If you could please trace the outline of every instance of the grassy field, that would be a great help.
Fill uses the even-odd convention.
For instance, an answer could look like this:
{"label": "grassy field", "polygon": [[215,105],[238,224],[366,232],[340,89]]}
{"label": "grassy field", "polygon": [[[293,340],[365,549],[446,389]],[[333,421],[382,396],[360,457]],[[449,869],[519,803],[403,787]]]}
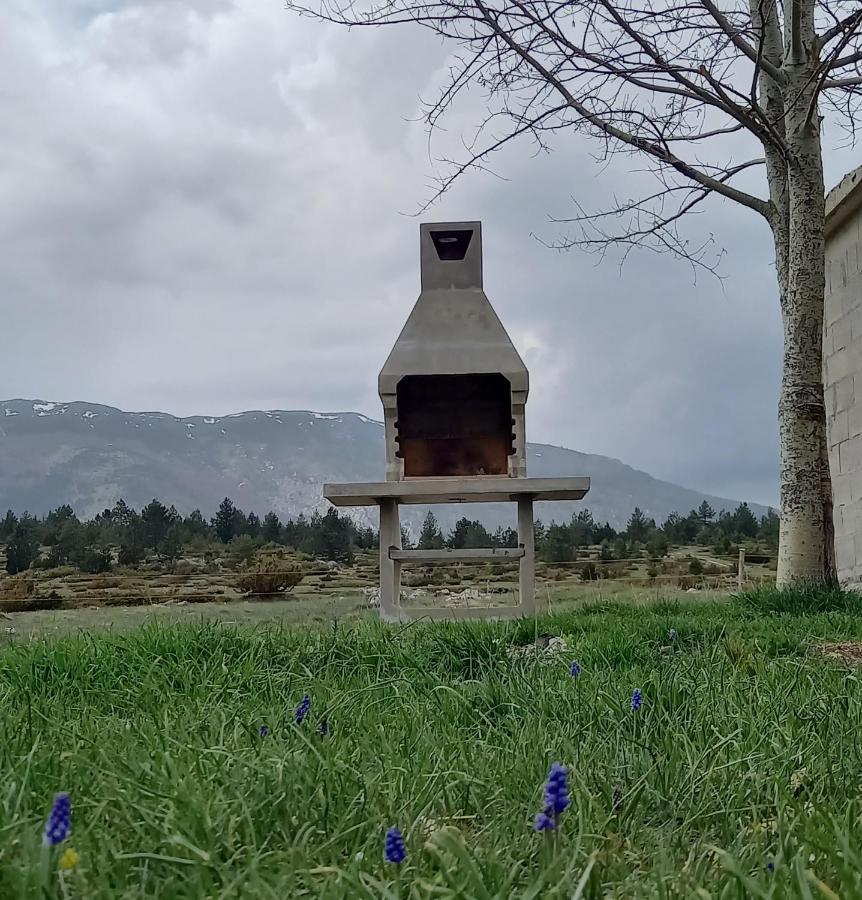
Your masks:
{"label": "grassy field", "polygon": [[[781,597],[764,592],[743,598],[593,603],[535,622],[387,627],[363,617],[332,625],[252,628],[211,621],[156,623],[124,632],[10,641],[0,652],[0,898],[431,897],[455,898],[600,897],[862,897],[862,686],[852,666],[818,652],[822,641],[862,641],[862,618],[853,599],[837,593]],[[568,767],[572,803],[553,834],[533,831],[549,766],[557,760]],[[73,828],[70,840],[51,850],[41,847],[42,827],[56,791],[71,795]],[[384,833],[392,825],[402,829],[408,854],[401,867],[383,861]],[[557,652],[521,652],[541,635],[562,636],[568,648]],[[70,845],[81,856],[77,866],[59,873],[58,858]],[[305,694],[311,697],[310,715],[297,727],[293,713]],[[644,704],[633,713],[630,698],[637,687]],[[574,660],[583,667],[579,678],[569,674]]]}

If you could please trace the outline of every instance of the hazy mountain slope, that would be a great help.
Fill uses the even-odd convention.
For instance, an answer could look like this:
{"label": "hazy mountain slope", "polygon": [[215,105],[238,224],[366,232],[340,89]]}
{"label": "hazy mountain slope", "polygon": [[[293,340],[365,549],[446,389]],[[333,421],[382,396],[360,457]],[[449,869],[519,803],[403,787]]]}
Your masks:
{"label": "hazy mountain slope", "polygon": [[[324,414],[302,411],[250,411],[228,416],[179,418],[161,413],[130,413],[89,402],[0,401],[0,510],[10,508],[42,513],[62,503],[70,503],[81,516],[90,516],[122,498],[137,508],[156,496],[186,512],[198,507],[209,517],[223,497],[228,495],[242,508],[262,514],[272,508],[284,517],[327,507],[320,494],[322,481],[380,480],[383,476],[383,430],[381,424],[354,413]],[[613,459],[540,444],[529,444],[529,475],[588,475],[593,479],[591,492],[582,504],[548,504],[539,513],[544,520],[569,518],[573,510],[589,506],[597,519],[622,526],[635,505],[660,521],[673,510],[685,513],[707,499],[716,509],[736,507],[737,501],[713,497],[657,479]],[[506,505],[443,507],[435,510],[447,526],[462,514],[479,515],[489,524],[514,523],[514,509]],[[410,507],[407,518],[415,523],[424,511]],[[751,505],[758,515],[765,509]]]}

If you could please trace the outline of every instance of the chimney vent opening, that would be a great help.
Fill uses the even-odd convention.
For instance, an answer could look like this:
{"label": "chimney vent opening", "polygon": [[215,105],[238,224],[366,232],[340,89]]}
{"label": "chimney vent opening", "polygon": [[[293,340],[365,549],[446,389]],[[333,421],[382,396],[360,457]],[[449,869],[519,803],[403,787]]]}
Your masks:
{"label": "chimney vent opening", "polygon": [[431,231],[430,235],[436,249],[438,257],[441,261],[456,261],[464,259],[470,244],[473,234],[473,230],[459,229],[460,230]]}

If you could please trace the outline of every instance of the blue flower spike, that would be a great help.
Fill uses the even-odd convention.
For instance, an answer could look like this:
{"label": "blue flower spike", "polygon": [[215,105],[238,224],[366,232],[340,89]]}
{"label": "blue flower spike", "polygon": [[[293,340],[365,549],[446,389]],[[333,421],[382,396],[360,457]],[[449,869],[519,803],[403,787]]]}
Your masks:
{"label": "blue flower spike", "polygon": [[671,628],[668,633],[668,639],[672,642],[676,641],[678,634],[677,630],[675,628]]}
{"label": "blue flower spike", "polygon": [[538,832],[555,831],[559,823],[559,816],[572,804],[568,791],[568,774],[566,766],[556,761],[551,767],[545,786],[543,795],[544,805],[543,811],[537,814],[534,821],[534,829]]}
{"label": "blue flower spike", "polygon": [[329,733],[329,727],[327,718],[322,718],[319,723],[318,728],[318,734],[322,737],[326,737]]}
{"label": "blue flower spike", "polygon": [[310,710],[311,702],[310,694],[305,694],[295,712],[295,720],[297,725],[301,725]]}
{"label": "blue flower spike", "polygon": [[259,737],[263,738],[269,735],[270,731],[266,725],[261,725],[259,729]]}
{"label": "blue flower spike", "polygon": [[572,679],[577,679],[581,675],[582,669],[580,665],[576,660],[571,663],[570,672]]}
{"label": "blue flower spike", "polygon": [[568,786],[567,781],[568,775],[566,767],[560,763],[554,763],[550,770],[544,792],[545,810],[547,814],[557,816],[564,812],[571,802],[568,792]]}
{"label": "blue flower spike", "polygon": [[536,815],[534,825],[534,827],[537,832],[550,831],[555,830],[556,826],[555,820],[547,814],[543,812]]}
{"label": "blue flower spike", "polygon": [[66,840],[71,832],[71,804],[69,795],[65,793],[60,793],[55,796],[52,808],[46,823],[43,835],[43,846],[52,847]]}
{"label": "blue flower spike", "polygon": [[631,701],[631,708],[633,712],[637,712],[641,708],[642,704],[642,694],[640,689],[636,688],[633,693]]}
{"label": "blue flower spike", "polygon": [[400,830],[396,827],[390,827],[386,833],[385,840],[384,855],[385,861],[392,864],[399,865],[403,862],[406,857],[406,848]]}

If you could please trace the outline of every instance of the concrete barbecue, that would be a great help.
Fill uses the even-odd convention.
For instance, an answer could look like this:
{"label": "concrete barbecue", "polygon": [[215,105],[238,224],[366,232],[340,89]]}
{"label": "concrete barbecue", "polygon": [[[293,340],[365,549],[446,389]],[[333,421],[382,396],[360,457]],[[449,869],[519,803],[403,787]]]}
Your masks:
{"label": "concrete barbecue", "polygon": [[[421,293],[379,375],[378,386],[384,412],[387,479],[382,483],[324,484],[324,496],[336,506],[378,505],[380,509],[380,612],[386,619],[498,617],[535,614],[535,554],[533,532],[533,504],[537,501],[582,499],[591,486],[587,477],[527,478],[525,409],[529,388],[529,373],[483,290],[481,222],[420,224]],[[462,609],[406,608],[400,604],[401,566],[405,563],[482,561],[517,558],[519,565],[519,602],[516,606]],[[514,501],[517,505],[518,547],[459,550],[409,550],[401,547],[399,504]]]}

